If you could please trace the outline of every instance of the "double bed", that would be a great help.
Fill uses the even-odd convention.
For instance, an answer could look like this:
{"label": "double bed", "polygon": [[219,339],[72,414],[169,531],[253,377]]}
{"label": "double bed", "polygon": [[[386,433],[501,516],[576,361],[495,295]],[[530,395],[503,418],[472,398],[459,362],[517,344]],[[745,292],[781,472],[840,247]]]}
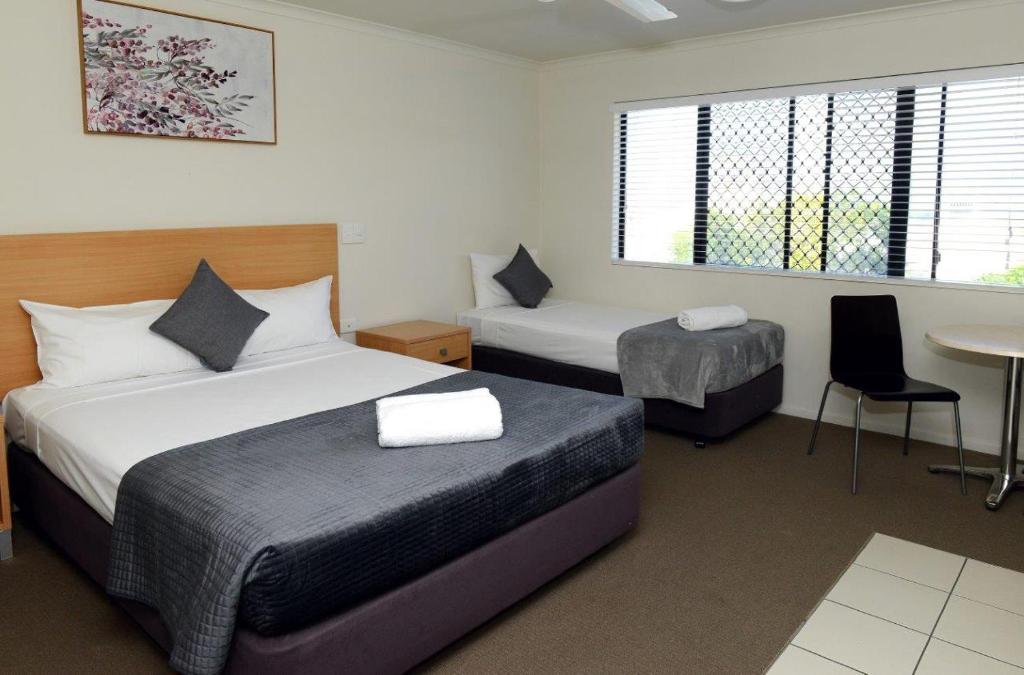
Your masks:
{"label": "double bed", "polygon": [[[335,341],[248,357],[229,373],[194,370],[67,388],[37,384],[28,318],[16,312],[19,297],[80,306],[174,296],[198,258],[204,255],[235,287],[268,288],[336,273],[336,233],[333,225],[0,237],[0,253],[19,256],[14,275],[0,282],[0,320],[6,320],[0,350],[14,364],[1,383],[9,435],[12,493],[23,514],[111,594],[171,656],[172,666],[184,672],[401,672],[413,666],[634,527],[639,513],[639,456],[642,450],[642,408],[636,401],[452,368]],[[377,447],[373,400],[390,394],[453,391],[487,386],[502,404],[506,434],[497,441],[386,450]],[[22,277],[55,255],[63,261],[59,275]]]}
{"label": "double bed", "polygon": [[[546,299],[533,309],[510,305],[466,310],[458,313],[458,322],[472,330],[474,369],[614,395],[624,395],[620,363],[620,336],[630,331],[674,322],[674,315],[634,308],[611,307],[557,299]],[[647,397],[643,399],[647,424],[694,437],[698,446],[727,436],[781,405],[783,382],[782,349],[784,334],[780,325],[762,321],[749,324],[765,334],[733,336],[737,329],[692,334],[673,327],[663,331],[672,341],[687,341],[683,349],[703,350],[706,357],[691,371],[680,374],[683,380],[707,379],[685,402],[666,397]],[[743,368],[717,383],[715,376],[741,361]],[[667,363],[660,355],[652,355],[651,369],[658,370]],[[753,349],[744,360],[743,345]],[[718,336],[729,336],[724,343]]]}

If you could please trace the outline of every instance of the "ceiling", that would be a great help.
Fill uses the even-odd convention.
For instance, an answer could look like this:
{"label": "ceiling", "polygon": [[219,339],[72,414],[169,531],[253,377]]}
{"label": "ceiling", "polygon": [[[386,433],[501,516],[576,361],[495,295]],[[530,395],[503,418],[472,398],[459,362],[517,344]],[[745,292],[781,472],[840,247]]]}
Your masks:
{"label": "ceiling", "polygon": [[555,0],[546,4],[533,0],[285,0],[291,3],[425,34],[537,61],[547,61],[619,49],[648,47],[673,41],[910,5],[922,4],[922,0],[755,0],[741,4],[718,0],[660,0],[679,15],[678,19],[645,24],[602,0]]}

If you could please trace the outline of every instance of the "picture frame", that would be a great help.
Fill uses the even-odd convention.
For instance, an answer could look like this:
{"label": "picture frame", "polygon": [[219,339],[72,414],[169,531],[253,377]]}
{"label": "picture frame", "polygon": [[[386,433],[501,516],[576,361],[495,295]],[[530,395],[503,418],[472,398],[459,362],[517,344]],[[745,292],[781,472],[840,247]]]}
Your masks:
{"label": "picture frame", "polygon": [[89,134],[277,145],[275,36],[272,31],[241,24],[111,0],[77,0],[83,130]]}

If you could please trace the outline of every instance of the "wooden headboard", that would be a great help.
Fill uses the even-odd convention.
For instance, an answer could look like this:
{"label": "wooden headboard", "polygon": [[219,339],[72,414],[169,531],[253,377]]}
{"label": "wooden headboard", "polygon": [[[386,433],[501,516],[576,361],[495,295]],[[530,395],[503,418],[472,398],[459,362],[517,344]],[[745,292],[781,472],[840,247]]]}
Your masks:
{"label": "wooden headboard", "polygon": [[336,330],[339,322],[337,229],[335,224],[263,226],[142,230],[0,236],[0,398],[14,388],[34,383],[40,379],[30,319],[17,302],[21,299],[76,307],[115,304],[177,297],[190,280],[200,259],[205,257],[217,273],[234,288],[249,289],[271,288],[297,284],[327,275],[334,275],[331,310]]}

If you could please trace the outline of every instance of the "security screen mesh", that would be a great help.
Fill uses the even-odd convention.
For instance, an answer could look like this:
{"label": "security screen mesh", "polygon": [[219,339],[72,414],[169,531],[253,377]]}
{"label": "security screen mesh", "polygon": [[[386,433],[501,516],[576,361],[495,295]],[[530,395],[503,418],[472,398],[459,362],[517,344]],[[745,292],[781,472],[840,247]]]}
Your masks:
{"label": "security screen mesh", "polygon": [[1014,76],[913,86],[907,85],[759,98],[680,105],[619,111],[617,127],[616,222],[613,257],[644,262],[726,266],[882,277],[901,277],[1023,286],[1024,282],[1024,77]]}

